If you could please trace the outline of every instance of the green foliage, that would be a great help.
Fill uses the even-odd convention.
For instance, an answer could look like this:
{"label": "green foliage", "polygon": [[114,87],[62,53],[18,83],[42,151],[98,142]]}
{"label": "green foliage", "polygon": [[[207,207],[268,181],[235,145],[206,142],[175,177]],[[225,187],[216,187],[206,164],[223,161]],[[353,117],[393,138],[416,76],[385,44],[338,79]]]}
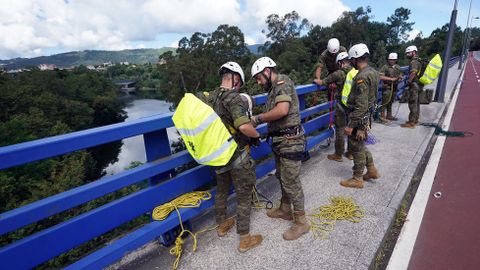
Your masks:
{"label": "green foliage", "polygon": [[387,18],[388,24],[390,29],[388,37],[388,45],[398,45],[400,41],[406,41],[408,38],[408,34],[412,29],[414,22],[408,22],[411,11],[408,9],[401,7],[395,10],[393,15]]}

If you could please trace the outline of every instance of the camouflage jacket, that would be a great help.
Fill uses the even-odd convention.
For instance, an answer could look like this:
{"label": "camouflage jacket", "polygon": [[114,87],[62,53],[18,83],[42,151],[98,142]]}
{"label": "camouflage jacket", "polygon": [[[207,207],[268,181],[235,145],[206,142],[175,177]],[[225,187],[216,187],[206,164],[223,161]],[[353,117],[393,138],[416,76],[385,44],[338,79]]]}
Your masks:
{"label": "camouflage jacket", "polygon": [[326,77],[323,80],[323,85],[328,85],[334,82],[337,86],[337,90],[335,93],[335,99],[339,102],[341,102],[342,96],[342,91],[346,78],[347,73],[353,68],[349,65],[341,69],[339,69],[330,74]]}
{"label": "camouflage jacket", "polygon": [[[379,72],[379,75],[395,78],[396,78],[400,77],[403,73],[401,70],[399,65],[398,64],[394,64],[393,66],[388,65],[390,64],[386,64],[382,66]],[[392,82],[388,81],[389,82],[383,82],[383,88],[389,88],[392,83]],[[393,82],[394,86],[395,85],[398,84],[399,81],[398,81]]]}
{"label": "camouflage jacket", "polygon": [[248,108],[237,91],[220,87],[218,87],[206,95],[201,99],[211,106],[221,119],[224,124],[232,135],[237,143],[240,149],[247,145],[250,141],[249,137],[239,131],[239,127],[244,124],[250,123],[247,112]]}
{"label": "camouflage jacket", "polygon": [[338,69],[337,67],[336,60],[338,53],[343,52],[347,52],[346,48],[342,46],[340,46],[339,52],[335,54],[331,54],[327,49],[322,52],[317,63],[316,68],[320,67],[321,69],[322,67],[322,74],[328,74],[323,72],[325,72],[324,66],[325,67],[326,65],[326,72],[331,73]]}
{"label": "camouflage jacket", "polygon": [[357,75],[353,78],[352,89],[347,101],[347,106],[350,112],[350,120],[347,126],[353,128],[361,126],[364,122],[364,118],[368,115],[370,110],[373,109],[376,103],[378,89],[379,77],[379,73],[371,67],[367,65],[363,70],[359,71]]}
{"label": "camouflage jacket", "polygon": [[415,73],[415,79],[411,82],[419,83],[419,78],[418,73],[421,71],[422,67],[421,61],[419,57],[417,56],[416,56],[412,58],[409,65],[409,74],[414,73]]}
{"label": "camouflage jacket", "polygon": [[290,108],[288,114],[280,119],[268,123],[268,133],[275,132],[291,127],[296,126],[301,124],[300,118],[299,107],[299,102],[295,87],[293,81],[287,76],[282,74],[278,74],[276,80],[272,84],[272,88],[268,92],[266,106],[266,111],[269,111],[275,107],[278,102],[290,102]]}

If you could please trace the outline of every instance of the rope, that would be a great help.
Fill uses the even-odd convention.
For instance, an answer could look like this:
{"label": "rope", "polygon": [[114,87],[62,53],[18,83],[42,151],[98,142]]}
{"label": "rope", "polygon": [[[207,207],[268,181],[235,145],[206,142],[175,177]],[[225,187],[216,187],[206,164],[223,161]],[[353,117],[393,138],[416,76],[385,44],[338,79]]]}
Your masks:
{"label": "rope", "polygon": [[421,123],[421,125],[428,127],[434,127],[435,129],[434,134],[437,135],[451,137],[470,137],[474,135],[474,133],[473,132],[463,131],[447,131],[445,130],[437,124],[433,123]]}
{"label": "rope", "polygon": [[173,264],[172,269],[177,269],[183,251],[182,247],[184,243],[182,236],[186,233],[190,234],[193,238],[194,243],[193,246],[193,252],[195,252],[197,247],[197,234],[203,233],[203,232],[215,229],[216,227],[204,229],[196,233],[184,229],[183,224],[180,213],[178,208],[198,208],[202,201],[208,200],[212,197],[209,191],[197,191],[193,192],[187,193],[180,196],[168,203],[158,206],[153,210],[152,215],[152,219],[160,221],[165,220],[174,209],[177,213],[178,217],[181,229],[182,229],[181,233],[178,236],[175,241],[175,246],[169,250],[171,254],[177,257]]}
{"label": "rope", "polygon": [[330,118],[329,121],[329,129],[331,129],[333,125],[333,103],[334,91],[330,91],[330,101],[329,99],[330,106],[329,111],[330,115],[329,113]]}
{"label": "rope", "polygon": [[365,214],[365,211],[354,203],[352,197],[347,197],[340,196],[336,197],[331,197],[330,200],[331,204],[322,206],[318,208],[319,212],[318,213],[307,215],[313,218],[309,220],[311,226],[312,232],[315,238],[326,239],[329,232],[333,230],[337,220],[345,220],[350,221],[356,223],[361,221]]}
{"label": "rope", "polygon": [[[252,208],[261,209],[272,209],[273,207],[273,202],[267,197],[259,192],[255,185],[252,190]],[[264,206],[263,204],[264,202]]]}

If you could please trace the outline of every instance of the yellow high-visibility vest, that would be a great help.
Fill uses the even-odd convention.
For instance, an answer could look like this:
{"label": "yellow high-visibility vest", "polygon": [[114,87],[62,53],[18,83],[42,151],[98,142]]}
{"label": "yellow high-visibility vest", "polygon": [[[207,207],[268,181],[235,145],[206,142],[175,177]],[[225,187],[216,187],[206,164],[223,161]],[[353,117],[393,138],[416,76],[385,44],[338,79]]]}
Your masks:
{"label": "yellow high-visibility vest", "polygon": [[194,95],[187,92],[180,102],[172,118],[174,124],[185,144],[188,151],[198,163],[211,166],[221,166],[225,165],[229,162],[237,147],[237,144],[213,108],[208,105],[199,99]]}
{"label": "yellow high-visibility vest", "polygon": [[430,84],[438,77],[442,67],[442,60],[439,54],[436,54],[430,61],[427,66],[423,74],[420,78],[419,81],[424,85]]}
{"label": "yellow high-visibility vest", "polygon": [[348,97],[351,91],[353,80],[353,79],[357,74],[359,72],[357,69],[353,68],[347,73],[346,79],[342,90],[342,102],[346,107],[347,103]]}

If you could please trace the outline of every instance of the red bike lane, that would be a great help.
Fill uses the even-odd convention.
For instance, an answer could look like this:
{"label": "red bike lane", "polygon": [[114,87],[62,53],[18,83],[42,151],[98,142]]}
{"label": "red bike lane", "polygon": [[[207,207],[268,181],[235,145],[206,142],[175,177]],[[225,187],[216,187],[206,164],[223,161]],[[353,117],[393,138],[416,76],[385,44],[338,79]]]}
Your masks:
{"label": "red bike lane", "polygon": [[408,269],[412,270],[435,269],[480,269],[480,77],[480,52],[477,60],[471,55],[467,64],[463,83],[461,87],[450,125],[449,131],[463,131],[472,132],[474,136],[464,137],[447,137],[443,150],[420,228],[410,261]]}

